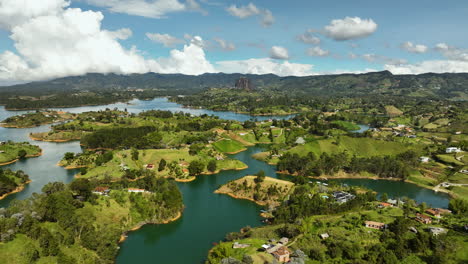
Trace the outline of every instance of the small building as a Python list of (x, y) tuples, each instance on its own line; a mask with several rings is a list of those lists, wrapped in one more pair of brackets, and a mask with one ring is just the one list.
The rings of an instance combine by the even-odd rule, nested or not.
[(459, 171), (460, 173), (464, 174), (468, 174), (468, 170), (467, 169), (463, 169)]
[(416, 218), (414, 219), (424, 224), (431, 224), (432, 222), (432, 218), (429, 216), (423, 214), (417, 213), (416, 214)]
[(248, 244), (242, 244), (238, 242), (234, 242), (233, 245), (233, 249), (246, 248), (251, 246)]
[(429, 229), (430, 233), (434, 236), (438, 236), (438, 235), (447, 233), (447, 230), (443, 228), (439, 227), (429, 227)]
[(418, 230), (414, 227), (413, 226), (409, 228), (410, 231), (416, 234), (418, 233)]
[(424, 163), (428, 163), (430, 159), (431, 158), (427, 157), (423, 156), (424, 157), (420, 157), (419, 160), (420, 162)]
[(108, 195), (110, 191), (111, 190), (107, 187), (97, 187), (91, 192), (98, 195)]
[(271, 253), (276, 259), (278, 261), (283, 263), (291, 261), (290, 260), (290, 254), (291, 254), (288, 248), (284, 246), (282, 246), (275, 251)]
[(338, 203), (345, 203), (355, 198), (355, 195), (353, 195), (349, 193), (341, 191), (336, 191), (335, 193), (334, 191), (332, 195)]
[(155, 165), (154, 167), (154, 164), (146, 164), (145, 167), (147, 169), (154, 169)]
[(328, 233), (324, 233), (319, 235), (321, 239), (325, 240), (325, 239), (329, 238), (329, 234)]
[(302, 137), (298, 137), (295, 142), (297, 144), (298, 144), (302, 145), (306, 143), (305, 139)]
[(372, 221), (365, 221), (365, 227), (379, 230), (386, 229), (387, 227), (388, 226), (384, 223)]
[(0, 141), (0, 145), (5, 145), (7, 143), (4, 141)]
[(132, 188), (128, 188), (128, 192), (133, 193), (144, 193), (145, 191), (145, 189)]
[(455, 135), (459, 135), (462, 134), (462, 131), (457, 131), (456, 130)]
[(282, 237), (279, 241), (279, 243), (283, 244), (281, 245), (286, 245), (289, 241), (290, 240), (286, 237)]
[(446, 153), (456, 153), (461, 152), (461, 149), (456, 147), (448, 147), (450, 148), (446, 148)]
[(390, 203), (384, 202), (380, 202), (378, 206), (379, 208), (383, 208), (392, 207), (394, 206)]
[(441, 216), (440, 212), (436, 209), (430, 208), (428, 209), (426, 209), (425, 212), (426, 213), (437, 218), (440, 218)]

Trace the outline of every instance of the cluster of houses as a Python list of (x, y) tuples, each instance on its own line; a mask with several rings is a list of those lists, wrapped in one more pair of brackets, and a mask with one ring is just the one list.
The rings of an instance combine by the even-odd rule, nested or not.
[(270, 239), (270, 243), (262, 245), (262, 248), (268, 253), (273, 255), (277, 261), (282, 262), (289, 262), (290, 260), (290, 256), (291, 252), (286, 246), (289, 241), (289, 239), (285, 237), (283, 237), (274, 245), (272, 244), (276, 241)]
[[(273, 255), (278, 262), (283, 263), (289, 262), (290, 260), (291, 251), (285, 246), (289, 243), (289, 239), (285, 237), (282, 237), (276, 244), (276, 240), (272, 239), (269, 240), (269, 243), (265, 244), (263, 244), (261, 249), (268, 253), (269, 254)], [(238, 249), (250, 247), (250, 244), (243, 244), (238, 242), (234, 242), (232, 247), (234, 248), (232, 249)]]
[(426, 209), (424, 213), (417, 213), (415, 219), (416, 220), (424, 224), (430, 224), (433, 222), (433, 218), (441, 219), (442, 215), (449, 214), (451, 213), (451, 211), (446, 209), (438, 208), (428, 208), (430, 209)]
[(337, 202), (340, 203), (345, 203), (349, 201), (354, 199), (355, 197), (355, 195), (342, 191), (334, 191), (332, 195)]

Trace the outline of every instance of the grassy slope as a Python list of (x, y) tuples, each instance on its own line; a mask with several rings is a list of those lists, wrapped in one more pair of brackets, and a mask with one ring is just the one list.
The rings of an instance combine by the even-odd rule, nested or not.
[[(156, 169), (154, 169), (157, 175), (164, 176), (168, 176), (168, 170), (166, 169), (158, 173), (157, 167), (161, 159), (165, 159), (168, 164), (173, 161), (179, 162), (184, 161), (188, 163), (195, 160), (202, 160), (207, 164), (209, 160), (214, 158), (206, 156), (203, 152), (199, 155), (191, 156), (188, 151), (188, 149), (150, 149), (146, 150), (140, 150), (139, 159), (135, 161), (131, 159), (131, 155), (130, 150), (119, 151), (114, 154), (114, 158), (107, 163), (99, 167), (92, 166), (85, 175), (80, 176), (87, 178), (103, 178), (107, 175), (115, 179), (120, 178), (125, 174), (121, 169), (120, 164), (124, 164), (131, 169), (142, 169), (145, 164), (156, 164)], [(217, 168), (225, 170), (237, 169), (241, 169), (247, 166), (241, 161), (231, 159), (217, 160)], [(207, 172), (206, 167), (204, 172)]]
[(12, 161), (18, 158), (18, 152), (23, 149), (27, 152), (27, 156), (33, 156), (37, 155), (41, 153), (41, 149), (38, 146), (32, 145), (28, 143), (7, 143), (3, 145), (0, 145), (0, 151), (4, 151), (4, 153), (0, 153), (0, 163), (4, 163)]
[(315, 141), (298, 146), (295, 147), (290, 150), (292, 153), (305, 154), (309, 152), (312, 152), (319, 156), (322, 152), (332, 153), (339, 153), (345, 151), (349, 154), (365, 157), (384, 155), (395, 155), (411, 149), (418, 149), (418, 145), (407, 145), (402, 143), (378, 140), (376, 140), (369, 138), (354, 138), (343, 136), (338, 140), (338, 144), (335, 144), (336, 140), (334, 139), (327, 139)]
[(245, 150), (245, 146), (239, 142), (234, 140), (228, 139), (223, 139), (221, 140), (216, 142), (212, 145), (219, 151), (225, 153), (234, 153), (239, 152)]

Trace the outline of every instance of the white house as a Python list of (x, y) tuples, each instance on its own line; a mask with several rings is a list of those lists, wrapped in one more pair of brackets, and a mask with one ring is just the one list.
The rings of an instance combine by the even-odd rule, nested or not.
[(461, 152), (461, 149), (456, 147), (448, 147), (450, 148), (446, 148), (446, 153), (454, 153)]
[(428, 157), (423, 157), (425, 156), (419, 158), (420, 162), (425, 163), (429, 162), (430, 158)]
[(132, 188), (128, 188), (128, 192), (135, 193), (144, 193), (145, 191), (144, 189)]

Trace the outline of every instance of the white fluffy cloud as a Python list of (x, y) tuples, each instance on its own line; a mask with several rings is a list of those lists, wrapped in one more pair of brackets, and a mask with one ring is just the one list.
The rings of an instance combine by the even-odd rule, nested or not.
[(331, 21), (330, 24), (324, 27), (324, 33), (329, 37), (335, 40), (340, 41), (362, 38), (366, 37), (370, 35), (376, 31), (378, 26), (372, 19), (362, 19), (359, 17), (346, 17), (343, 19), (336, 19)]
[(287, 49), (283, 47), (279, 46), (273, 46), (270, 50), (270, 58), (275, 59), (281, 60), (285, 60), (289, 59), (289, 53)]
[(249, 3), (249, 4), (245, 6), (241, 6), (237, 7), (236, 5), (232, 5), (225, 9), (231, 15), (237, 17), (241, 19), (247, 18), (253, 16), (257, 16), (257, 15), (261, 17), (261, 24), (264, 26), (271, 26), (274, 22), (275, 20), (273, 15), (271, 11), (267, 9), (261, 9), (256, 6), (252, 3)]
[(164, 18), (169, 13), (179, 12), (184, 11), (199, 11), (203, 13), (206, 13), (195, 0), (189, 0), (184, 3), (177, 0), (86, 0), (89, 4), (101, 7), (107, 8), (110, 12), (123, 13), (131, 15), (147, 17), (152, 18)]
[(310, 44), (317, 45), (321, 43), (321, 42), (320, 38), (317, 37), (312, 34), (313, 32), (313, 30), (309, 30), (304, 33), (297, 36), (296, 38), (297, 40), (306, 44)]
[(418, 74), (430, 72), (437, 73), (457, 73), (468, 72), (468, 62), (464, 61), (448, 60), (429, 60), (418, 63), (414, 64), (394, 65), (385, 65), (385, 69), (389, 70), (394, 74)]
[(440, 43), (436, 45), (435, 49), (440, 52), (443, 56), (450, 60), (467, 61), (468, 61), (468, 50), (466, 49), (462, 49), (452, 46), (449, 45), (445, 43)]
[(324, 57), (329, 55), (330, 53), (328, 50), (324, 50), (319, 47), (314, 47), (307, 49), (307, 55), (312, 56)]
[(168, 34), (150, 33), (146, 33), (146, 36), (151, 40), (154, 42), (162, 44), (166, 47), (173, 47), (177, 45), (185, 42), (184, 40), (177, 38)]
[(425, 53), (428, 51), (428, 47), (424, 45), (420, 44), (415, 44), (411, 42), (408, 41), (401, 44), (401, 49), (405, 50), (411, 53)]
[(217, 62), (216, 67), (219, 71), (229, 73), (242, 73), (259, 74), (263, 74), (272, 73), (281, 76), (303, 76), (312, 75), (313, 73), (312, 69), (313, 65), (308, 64), (304, 64), (292, 63), (285, 61), (281, 63), (269, 58), (262, 58), (258, 59), (251, 59), (243, 60), (225, 61)]
[[(101, 28), (103, 16), (100, 12), (86, 11), (74, 8), (69, 8), (66, 1), (57, 4), (57, 0), (41, 0), (44, 5), (49, 6), (53, 3), (64, 8), (40, 15), (36, 12), (27, 12), (21, 16), (22, 20), (2, 20), (3, 25), (10, 30), (10, 37), (14, 42), (17, 53), (6, 51), (0, 54), (0, 83), (9, 83), (49, 79), (59, 77), (85, 74), (90, 72), (109, 73), (144, 73), (149, 71), (167, 73), (201, 74), (207, 72), (214, 72), (214, 68), (206, 59), (204, 51), (201, 45), (202, 41), (201, 37), (194, 37), (191, 43), (180, 50), (172, 50), (169, 57), (156, 59), (145, 59), (136, 48), (126, 49), (118, 42), (131, 36), (131, 30), (125, 28), (115, 31), (108, 31)], [(11, 6), (1, 6), (0, 13), (20, 14), (23, 7), (36, 2), (36, 0), (23, 0), (25, 6), (17, 6), (18, 10), (13, 10)], [(28, 18), (26, 14), (30, 14)]]

